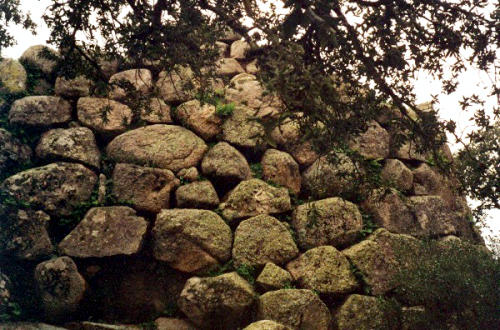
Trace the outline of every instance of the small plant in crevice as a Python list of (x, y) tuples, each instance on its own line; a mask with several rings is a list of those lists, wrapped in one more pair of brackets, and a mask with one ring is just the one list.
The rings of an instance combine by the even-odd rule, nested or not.
[(245, 264), (243, 264), (236, 268), (236, 272), (248, 282), (253, 285), (255, 282), (256, 275), (256, 271), (255, 267)]
[(231, 103), (223, 104), (217, 104), (216, 106), (216, 110), (215, 112), (217, 116), (222, 117), (222, 118), (231, 116), (235, 109), (235, 105), (232, 101)]
[(258, 179), (262, 179), (263, 171), (262, 164), (260, 163), (252, 163), (254, 164), (250, 164), (250, 167), (252, 174), (253, 177)]
[(365, 276), (361, 270), (354, 264), (350, 261), (350, 269), (352, 274), (354, 275), (358, 282), (362, 284), (363, 291), (365, 295), (370, 295), (372, 294), (372, 290), (370, 285), (366, 282)]
[(373, 216), (369, 214), (363, 213), (362, 212), (363, 227), (361, 231), (360, 232), (361, 237), (364, 238), (368, 236), (374, 232), (378, 227), (374, 222), (373, 220)]

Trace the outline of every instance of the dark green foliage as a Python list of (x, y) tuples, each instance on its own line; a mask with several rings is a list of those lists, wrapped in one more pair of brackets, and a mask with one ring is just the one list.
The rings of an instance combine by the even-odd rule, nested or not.
[(378, 227), (373, 221), (373, 219), (371, 215), (364, 213), (362, 213), (363, 225), (363, 227), (361, 231), (360, 232), (361, 236), (364, 238), (368, 236), (374, 232)]
[(220, 117), (226, 117), (230, 116), (233, 112), (235, 108), (235, 104), (233, 103), (229, 103), (227, 104), (217, 104), (216, 107), (216, 114)]
[(250, 170), (251, 168), (253, 178), (262, 179), (263, 170), (262, 168), (262, 164), (260, 163), (252, 163), (254, 164), (250, 164)]
[(252, 266), (244, 264), (243, 264), (236, 268), (236, 272), (248, 282), (253, 285), (255, 282), (256, 273), (256, 269)]

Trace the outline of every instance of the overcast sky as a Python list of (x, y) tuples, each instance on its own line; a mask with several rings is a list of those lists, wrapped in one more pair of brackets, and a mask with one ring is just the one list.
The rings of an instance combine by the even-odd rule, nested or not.
[[(435, 80), (424, 74), (418, 77), (414, 84), (418, 102), (423, 103), (431, 100), (431, 95), (438, 94), (440, 113), (441, 119), (453, 119), (457, 124), (457, 132), (464, 134), (475, 126), (469, 119), (472, 114), (459, 111), (459, 102), (463, 96), (471, 95), (473, 93), (478, 94), (482, 99), (486, 100), (486, 108), (490, 113), (494, 106), (498, 106), (496, 98), (487, 96), (491, 91), (493, 77), (489, 77), (486, 73), (470, 68), (462, 73), (459, 79), (460, 83), (456, 92), (450, 95), (440, 94), (441, 86), (439, 81)], [(2, 56), (6, 57), (18, 58), (26, 48), (33, 45), (45, 43), (49, 36), (49, 32), (47, 27), (40, 18), (52, 0), (21, 0), (22, 10), (30, 12), (33, 20), (38, 24), (37, 35), (35, 36), (19, 27), (14, 26), (9, 29), (15, 37), (17, 41), (17, 45), (3, 50)], [(488, 222), (493, 230), (493, 234), (500, 238), (500, 210), (495, 210), (490, 213), (490, 218)], [(452, 142), (454, 142), (450, 137), (450, 147), (454, 152), (460, 147)], [(497, 0), (490, 0), (492, 8), (493, 8)]]

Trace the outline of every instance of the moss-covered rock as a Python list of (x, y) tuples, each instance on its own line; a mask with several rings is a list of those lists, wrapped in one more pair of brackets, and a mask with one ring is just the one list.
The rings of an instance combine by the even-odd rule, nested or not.
[(210, 209), (214, 209), (219, 205), (220, 201), (214, 187), (209, 180), (205, 180), (203, 181), (193, 182), (182, 186), (177, 189), (175, 193), (176, 199), (176, 206), (179, 208), (189, 208)]
[(274, 264), (274, 263), (269, 262), (265, 264), (263, 269), (259, 275), (256, 280), (256, 284), (263, 290), (268, 291), (282, 289), (288, 286), (291, 286), (293, 279), (290, 273), (284, 269)]
[(38, 127), (49, 127), (56, 125), (67, 123), (72, 119), (72, 111), (70, 103), (59, 97), (53, 96), (29, 96), (16, 100), (12, 105), (9, 114), (9, 123), (16, 125)]
[(83, 97), (78, 99), (77, 108), (78, 120), (84, 125), (89, 127), (99, 133), (106, 136), (113, 136), (125, 132), (128, 128), (132, 120), (132, 110), (126, 105), (113, 100), (105, 99), (107, 98), (87, 97)]
[(150, 70), (146, 69), (131, 69), (114, 74), (109, 80), (109, 82), (113, 87), (110, 93), (110, 98), (117, 100), (121, 100), (125, 98), (130, 91), (126, 88), (119, 87), (123, 83), (129, 85), (126, 87), (129, 87), (138, 92), (142, 95), (147, 95), (152, 87), (152, 74)]
[(83, 76), (78, 76), (72, 79), (67, 79), (63, 77), (58, 77), (55, 82), (54, 90), (56, 95), (67, 98), (74, 98), (85, 97), (90, 95), (90, 90), (92, 83), (91, 81)]
[(221, 132), (221, 126), (222, 122), (221, 118), (216, 115), (216, 106), (206, 103), (202, 105), (199, 100), (191, 100), (180, 105), (177, 109), (177, 117), (184, 125), (191, 129), (205, 140), (210, 140)]
[(291, 328), (289, 327), (274, 321), (270, 320), (263, 320), (252, 323), (243, 329), (246, 330), (291, 330)]
[(223, 181), (236, 183), (243, 180), (251, 179), (251, 170), (245, 157), (236, 149), (226, 142), (219, 142), (206, 153), (202, 161), (201, 166), (202, 172), (203, 174)]
[(26, 90), (27, 75), (26, 71), (19, 61), (12, 59), (4, 59), (0, 61), (0, 91), (3, 90), (9, 93), (18, 93), (22, 92)]
[(13, 170), (24, 164), (28, 163), (31, 159), (32, 151), (30, 147), (22, 143), (16, 138), (8, 131), (4, 129), (0, 128), (0, 173), (4, 174), (9, 173)]
[(296, 195), (300, 194), (301, 182), (301, 178), (299, 166), (292, 156), (290, 154), (274, 149), (268, 149), (264, 154), (261, 161), (263, 173), (262, 171), (263, 179), (278, 184), (287, 188)]
[(20, 60), (28, 63), (34, 65), (44, 73), (45, 75), (50, 76), (53, 72), (56, 65), (56, 61), (50, 57), (58, 56), (58, 54), (55, 50), (47, 46), (43, 45), (36, 45), (30, 47), (24, 51), (20, 58)]
[(262, 149), (267, 144), (265, 138), (266, 134), (264, 126), (258, 121), (258, 110), (256, 110), (246, 106), (238, 105), (234, 109), (230, 117), (226, 119), (222, 126), (222, 136), (225, 141), (242, 148), (251, 148)]
[(386, 181), (400, 191), (405, 192), (409, 190), (413, 187), (413, 174), (411, 170), (407, 167), (406, 167), (404, 163), (399, 160), (395, 159), (387, 159), (382, 170), (380, 174), (381, 178)]

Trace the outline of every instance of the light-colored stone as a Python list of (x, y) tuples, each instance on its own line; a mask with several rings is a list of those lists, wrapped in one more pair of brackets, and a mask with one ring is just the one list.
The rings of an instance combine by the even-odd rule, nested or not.
[(300, 194), (301, 182), (301, 178), (299, 166), (290, 154), (274, 149), (268, 149), (264, 154), (261, 161), (263, 171), (262, 175), (264, 180), (273, 182), (287, 188), (296, 195)]
[(170, 72), (164, 71), (160, 72), (158, 80), (156, 84), (161, 98), (167, 103), (176, 102), (186, 102), (194, 96), (197, 84), (194, 79), (194, 75), (191, 69), (180, 67)]
[(290, 273), (284, 269), (270, 262), (266, 263), (263, 269), (259, 275), (256, 280), (256, 284), (265, 291), (269, 291), (281, 289), (292, 285), (293, 279)]
[(71, 161), (80, 162), (91, 167), (99, 169), (101, 156), (93, 133), (90, 129), (83, 127), (63, 129), (55, 129), (45, 132), (42, 136), (35, 150), (38, 157), (45, 160), (54, 161)]
[(405, 192), (409, 190), (413, 187), (413, 174), (411, 170), (402, 162), (396, 159), (387, 159), (382, 170), (380, 174), (381, 178), (386, 181), (400, 191)]
[(34, 277), (41, 295), (41, 302), (45, 312), (46, 317), (50, 320), (59, 321), (66, 319), (77, 310), (79, 304), (83, 298), (87, 285), (84, 279), (80, 274), (74, 261), (68, 257), (64, 256), (58, 258), (43, 262), (36, 266)]
[(0, 173), (4, 174), (9, 172), (17, 167), (30, 162), (32, 151), (30, 147), (23, 144), (8, 131), (0, 127)]
[(10, 93), (20, 93), (26, 90), (27, 72), (19, 61), (12, 59), (4, 59), (0, 61), (0, 90), (4, 90)]
[(57, 56), (57, 52), (51, 48), (44, 45), (36, 45), (30, 47), (25, 51), (23, 53), (20, 58), (20, 61), (25, 61), (36, 66), (46, 75), (50, 75), (53, 71), (56, 65), (56, 61), (55, 61), (43, 55), (48, 52), (52, 56)]
[(221, 58), (223, 59), (219, 59), (216, 63), (216, 73), (221, 76), (234, 76), (240, 73), (244, 73), (245, 71), (241, 65), (236, 59), (232, 58)]
[(58, 77), (55, 82), (55, 94), (62, 97), (69, 98), (74, 98), (85, 97), (90, 95), (90, 89), (92, 82), (88, 79), (83, 76), (78, 76), (73, 79), (67, 79), (63, 77)]
[(225, 120), (222, 126), (222, 139), (238, 147), (249, 148), (263, 149), (267, 143), (265, 138), (266, 134), (264, 126), (258, 121), (257, 110), (252, 109), (244, 106), (236, 106), (233, 112), (229, 118)]
[(169, 318), (162, 317), (155, 320), (154, 323), (156, 327), (156, 330), (197, 330), (192, 324), (187, 321), (182, 319), (170, 318)]
[(218, 276), (203, 278), (195, 277), (191, 278), (187, 281), (178, 301), (179, 308), (193, 323), (200, 327), (214, 329), (236, 329), (250, 319), (250, 312), (256, 296), (252, 286), (237, 274), (234, 272)]
[(251, 178), (251, 170), (245, 157), (236, 149), (226, 142), (219, 142), (206, 153), (202, 161), (201, 166), (202, 172), (203, 174), (217, 179), (226, 181), (237, 182)]
[(228, 51), (229, 47), (229, 45), (225, 43), (220, 41), (216, 41), (216, 46), (219, 52), (219, 58), (224, 58)]
[(174, 209), (170, 210), (162, 210), (158, 215), (153, 230), (153, 237), (154, 241), (153, 252), (156, 259), (167, 262), (173, 268), (185, 272), (194, 272), (207, 269), (221, 262), (227, 261), (231, 256), (232, 234), (231, 230), (227, 224), (215, 213), (207, 210), (183, 209)]
[(416, 223), (418, 224), (416, 236), (439, 236), (457, 234), (457, 229), (455, 226), (456, 220), (453, 218), (457, 216), (448, 208), (443, 200), (440, 196), (413, 196), (409, 198), (408, 204), (415, 217)]
[(204, 139), (209, 140), (213, 138), (221, 132), (221, 126), (222, 122), (221, 118), (216, 115), (215, 110), (215, 106), (207, 103), (202, 105), (198, 100), (191, 100), (180, 105), (177, 109), (177, 117), (183, 124), (196, 133)]
[(107, 147), (107, 154), (117, 162), (130, 163), (169, 169), (176, 172), (184, 168), (188, 168), (197, 165), (208, 148), (204, 141), (192, 132), (180, 126), (157, 124), (136, 129), (127, 132), (117, 137), (110, 142)]
[(11, 107), (9, 114), (9, 123), (16, 125), (22, 125), (38, 127), (49, 127), (54, 125), (68, 123), (71, 119), (71, 105), (66, 101), (59, 97), (51, 96), (27, 96), (14, 102)]
[(210, 209), (214, 209), (219, 205), (220, 201), (214, 187), (209, 180), (205, 180), (203, 181), (193, 182), (182, 186), (177, 189), (175, 193), (176, 197), (176, 206), (179, 208), (187, 208)]
[(290, 197), (287, 188), (278, 188), (271, 186), (259, 179), (251, 179), (243, 181), (234, 188), (228, 195), (226, 200), (220, 204), (220, 208), (225, 219), (231, 221), (238, 219), (255, 216), (263, 214), (275, 214), (289, 211), (291, 207)]
[(242, 40), (237, 40), (232, 43), (230, 47), (230, 56), (231, 58), (240, 59), (245, 59), (246, 55), (246, 54), (250, 48), (250, 46), (246, 41)]
[[(152, 76), (151, 72), (147, 69), (131, 69), (114, 74), (109, 80), (109, 82), (113, 87), (110, 93), (110, 98), (117, 100), (122, 100), (126, 98), (128, 93), (136, 91), (143, 95), (147, 95), (149, 92), (153, 84), (152, 81)], [(123, 84), (125, 86), (120, 86)]]
[(368, 123), (368, 128), (366, 131), (355, 137), (349, 142), (349, 147), (354, 150), (367, 159), (383, 159), (388, 157), (390, 150), (389, 144), (390, 142), (390, 138), (389, 133), (376, 122), (372, 121)]
[(119, 255), (131, 255), (136, 253), (141, 249), (143, 240), (145, 236), (147, 228), (147, 222), (141, 217), (137, 216), (135, 210), (124, 206), (110, 206), (108, 207), (96, 207), (89, 210), (83, 219), (69, 235), (65, 237), (59, 245), (59, 250), (64, 254), (74, 257), (82, 258), (97, 257), (105, 257)]
[(97, 175), (93, 172), (82, 165), (78, 164), (59, 162), (40, 167), (30, 169), (16, 174), (6, 179), (0, 187), (15, 199), (29, 203), (31, 208), (41, 209), (52, 216), (69, 216), (75, 207), (90, 198), (93, 189), (97, 181)]
[(234, 41), (242, 39), (242, 37), (241, 35), (230, 28), (226, 28), (228, 29), (225, 29), (223, 35), (222, 35), (220, 40), (224, 42), (231, 43)]
[(171, 107), (165, 103), (162, 99), (158, 98), (151, 98), (148, 106), (143, 108), (140, 115), (140, 119), (150, 124), (167, 124), (172, 122), (171, 113)]
[(235, 266), (245, 265), (255, 267), (264, 266), (266, 263), (271, 262), (279, 265), (283, 264), (296, 257), (299, 252), (291, 234), (286, 226), (275, 218), (268, 215), (261, 215), (242, 221), (238, 226), (235, 232), (232, 254)]
[(94, 322), (84, 321), (82, 322), (74, 322), (66, 323), (64, 326), (71, 330), (143, 330), (144, 327), (131, 325), (113, 324)]
[(131, 109), (127, 106), (116, 101), (104, 98), (88, 97), (83, 97), (78, 99), (77, 110), (78, 120), (84, 125), (89, 127), (99, 133), (106, 135), (114, 135), (122, 133), (126, 131), (131, 123), (133, 114)]
[(270, 320), (263, 320), (252, 323), (243, 329), (246, 330), (290, 330), (292, 329), (287, 326), (283, 325), (277, 322)]
[(359, 285), (354, 275), (351, 271), (350, 263), (344, 255), (332, 246), (321, 246), (309, 250), (294, 260), (288, 263), (286, 267), (292, 276), (299, 284), (301, 288), (309, 289), (324, 294), (335, 296), (346, 294), (354, 291)]
[(258, 304), (257, 319), (264, 320), (273, 320), (297, 330), (301, 329), (316, 330), (328, 330), (331, 319), (331, 315), (327, 307), (316, 294), (309, 290), (301, 289), (284, 289), (280, 290), (268, 292), (260, 296)]
[(190, 182), (193, 182), (199, 179), (200, 176), (199, 173), (198, 169), (195, 167), (189, 167), (191, 168), (187, 168), (181, 169), (178, 173), (177, 171), (177, 175), (182, 182), (182, 180), (186, 180)]
[(255, 75), (259, 73), (260, 71), (259, 67), (258, 66), (258, 60), (256, 59), (254, 59), (246, 65), (246, 69), (245, 67), (247, 73)]

